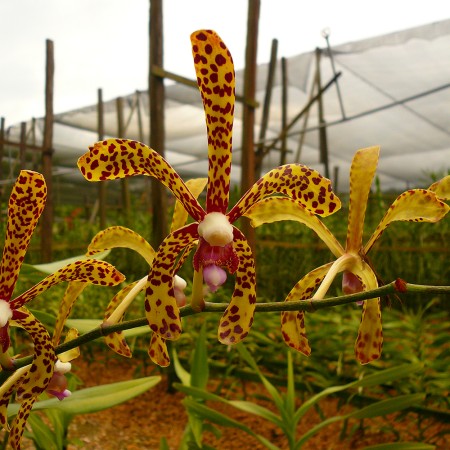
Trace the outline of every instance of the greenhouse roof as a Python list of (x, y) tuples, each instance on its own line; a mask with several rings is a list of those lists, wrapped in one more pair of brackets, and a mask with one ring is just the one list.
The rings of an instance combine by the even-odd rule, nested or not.
[[(375, 145), (382, 146), (378, 173), (382, 190), (401, 190), (414, 187), (427, 187), (431, 182), (431, 174), (441, 175), (450, 170), (450, 20), (440, 22), (334, 47), (331, 54), (325, 49), (320, 62), (322, 87), (334, 77), (333, 64), (340, 77), (325, 92), (323, 98), (324, 119), (327, 125), (330, 177), (335, 183), (334, 176), (338, 167), (338, 192), (348, 190), (348, 173), (353, 153), (359, 148)], [(166, 142), (165, 157), (185, 179), (207, 175), (207, 140), (201, 99), (197, 89), (188, 86), (167, 82), (166, 87), (165, 124)], [(69, 182), (83, 181), (76, 168), (76, 160), (97, 138), (97, 104), (55, 115), (55, 121), (53, 138), (55, 173)], [(287, 162), (300, 162), (325, 173), (319, 155), (318, 109), (316, 103), (310, 110), (306, 125), (303, 117), (289, 129), (287, 140)], [(311, 96), (311, 89), (315, 76), (315, 51), (287, 58), (287, 117), (288, 124), (304, 108)], [(147, 92), (141, 92), (123, 96), (126, 131), (122, 137), (149, 142), (149, 113)], [(281, 133), (282, 103), (281, 69), (278, 61), (272, 94), (266, 144)], [(241, 175), (240, 162), (241, 153), (242, 105), (237, 102), (235, 115), (232, 181), (239, 184)], [(116, 99), (104, 103), (105, 125), (105, 136), (117, 136)], [(269, 64), (258, 65), (256, 99), (262, 106), (265, 96)], [(264, 158), (263, 173), (280, 164), (279, 142)], [(243, 94), (243, 71), (236, 71), (236, 94)], [(256, 117), (255, 140), (258, 141), (263, 110), (259, 106)], [(12, 126), (9, 131), (8, 140), (19, 141), (20, 126)], [(43, 129), (43, 119), (37, 119), (37, 144)], [(303, 145), (299, 146), (301, 130), (306, 130)], [(141, 108), (139, 115), (135, 106), (138, 97)], [(139, 132), (139, 122), (144, 130)]]

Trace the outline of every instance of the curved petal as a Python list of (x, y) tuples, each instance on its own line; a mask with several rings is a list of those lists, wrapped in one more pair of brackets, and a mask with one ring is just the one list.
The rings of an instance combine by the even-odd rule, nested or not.
[(12, 309), (17, 309), (33, 299), (46, 290), (54, 285), (64, 281), (77, 281), (106, 286), (114, 286), (124, 281), (125, 277), (113, 266), (105, 261), (88, 259), (87, 260), (79, 261), (69, 264), (43, 279), (43, 280), (10, 302)]
[(36, 172), (22, 170), (19, 175), (14, 185), (9, 199), (8, 210), (8, 217), (5, 240), (2, 259), (0, 265), (0, 298), (6, 301), (11, 299), (23, 260), (36, 225), (45, 205), (47, 190), (43, 175)]
[[(128, 307), (129, 303), (135, 298), (137, 294), (145, 288), (145, 283), (142, 283), (138, 280), (128, 285), (118, 292), (111, 300), (106, 309), (103, 322), (109, 325), (121, 322), (123, 319), (123, 314), (126, 308), (119, 314), (120, 317), (111, 321), (111, 317), (114, 312), (124, 302), (128, 303), (124, 306)], [(105, 342), (113, 351), (122, 356), (131, 358), (132, 354), (131, 350), (126, 342), (123, 331), (120, 331), (109, 334), (105, 336)], [(139, 289), (135, 289), (137, 285)], [(133, 296), (129, 296), (131, 292)], [(145, 277), (144, 280), (146, 282)]]
[(371, 147), (359, 150), (354, 155), (350, 171), (350, 193), (347, 236), (346, 245), (346, 251), (354, 253), (358, 253), (362, 246), (362, 240), (365, 215), (369, 193), (376, 170), (380, 151), (379, 147)]
[(78, 298), (82, 292), (89, 283), (77, 281), (71, 281), (68, 285), (63, 297), (60, 303), (58, 313), (55, 324), (52, 340), (53, 345), (56, 346), (59, 344), (62, 333), (67, 319), (72, 309), (75, 302)]
[(243, 214), (250, 219), (252, 227), (257, 227), (263, 224), (287, 220), (296, 221), (303, 224), (312, 229), (327, 246), (336, 257), (341, 256), (344, 252), (343, 248), (328, 228), (312, 213), (297, 201), (290, 198), (282, 197), (268, 197), (254, 204)]
[(87, 255), (91, 256), (97, 253), (114, 248), (122, 247), (132, 249), (141, 255), (150, 266), (156, 254), (156, 253), (152, 246), (140, 235), (134, 231), (125, 227), (119, 226), (113, 226), (97, 233), (92, 240), (88, 247)]
[(436, 182), (431, 185), (428, 189), (436, 193), (437, 197), (444, 200), (450, 200), (450, 175), (447, 175), (447, 176)]
[(206, 209), (208, 213), (216, 211), (225, 214), (228, 207), (232, 149), (232, 132), (234, 115), (235, 93), (235, 77), (232, 56), (221, 39), (213, 30), (200, 30), (191, 34), (192, 51), (198, 84), (204, 106), (208, 138), (208, 160), (209, 164)]
[(433, 223), (442, 219), (448, 212), (450, 208), (447, 204), (440, 200), (434, 192), (422, 189), (415, 189), (406, 191), (399, 195), (389, 208), (385, 215), (364, 248), (364, 252), (367, 254), (377, 240), (391, 222), (398, 221), (429, 222)]
[(90, 147), (88, 152), (79, 158), (78, 167), (85, 178), (89, 181), (96, 181), (116, 179), (140, 174), (155, 177), (171, 190), (177, 199), (181, 201), (188, 212), (196, 221), (201, 220), (206, 213), (193, 196), (181, 178), (165, 159), (155, 151), (144, 144), (137, 141), (121, 139), (109, 139), (96, 143)]
[(149, 273), (146, 293), (145, 306), (146, 316), (151, 330), (166, 339), (177, 340), (181, 333), (181, 321), (174, 291), (174, 270), (178, 256), (194, 241), (198, 239), (198, 223), (192, 223), (172, 233), (164, 239), (159, 248)]
[(153, 362), (158, 365), (162, 367), (166, 367), (170, 365), (170, 360), (165, 339), (161, 338), (157, 333), (153, 333), (148, 351), (148, 354)]
[[(381, 354), (383, 338), (381, 317), (380, 302), (380, 298), (376, 298), (363, 301), (363, 307), (362, 316), (355, 345), (355, 355), (358, 361), (362, 364), (366, 364), (379, 358)], [(371, 290), (377, 288), (378, 284), (376, 276), (368, 264), (361, 260), (359, 267), (353, 268), (352, 273), (361, 279), (364, 291)]]
[[(75, 348), (71, 349), (59, 354), (58, 359), (63, 363), (72, 361), (80, 356), (80, 351), (79, 346)], [(78, 329), (72, 328), (67, 332), (64, 342), (69, 342), (79, 337)]]
[(234, 249), (239, 258), (239, 266), (236, 272), (235, 287), (232, 298), (219, 323), (218, 337), (220, 342), (227, 345), (232, 344), (236, 344), (246, 337), (252, 325), (254, 312), (256, 304), (256, 275), (254, 259), (251, 249), (245, 237), (237, 228), (234, 227), (234, 239), (233, 243)]
[(244, 214), (255, 203), (274, 193), (283, 194), (297, 201), (310, 211), (324, 217), (329, 215), (340, 209), (341, 203), (338, 197), (332, 192), (330, 180), (324, 177), (318, 172), (303, 165), (299, 164), (288, 164), (274, 169), (267, 173), (254, 184), (242, 197), (227, 215), (231, 224)]
[[(290, 347), (307, 356), (311, 355), (311, 349), (306, 335), (305, 320), (305, 313), (302, 311), (283, 311), (281, 314), (281, 330), (284, 342)], [(289, 301), (306, 300), (311, 298), (314, 291), (320, 284), (333, 263), (328, 263), (313, 270), (303, 277), (294, 287), (287, 296), (285, 301)]]
[[(171, 232), (177, 229), (182, 227), (186, 224), (188, 217), (188, 213), (181, 202), (177, 200), (175, 205), (174, 212), (172, 217)], [(195, 198), (198, 199), (199, 196), (203, 191), (207, 183), (207, 178), (200, 178), (196, 179), (187, 180), (186, 184)]]

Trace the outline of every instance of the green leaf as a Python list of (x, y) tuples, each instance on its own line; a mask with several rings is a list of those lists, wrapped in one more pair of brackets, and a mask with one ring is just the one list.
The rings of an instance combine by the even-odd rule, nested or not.
[(183, 403), (188, 410), (196, 414), (200, 417), (204, 419), (225, 427), (237, 428), (251, 435), (264, 445), (271, 450), (279, 450), (279, 448), (270, 443), (267, 439), (251, 430), (251, 429), (240, 422), (233, 419), (205, 405), (197, 403), (194, 399), (184, 398)]
[(28, 438), (32, 439), (38, 449), (57, 450), (59, 449), (56, 439), (56, 433), (54, 434), (52, 429), (44, 423), (42, 419), (38, 416), (34, 414), (31, 414), (27, 422), (32, 430), (32, 434), (26, 433)]
[(170, 450), (170, 448), (168, 444), (167, 440), (164, 436), (160, 441), (159, 450)]
[(176, 374), (183, 384), (185, 386), (191, 386), (191, 375), (184, 368), (181, 364), (179, 360), (178, 355), (174, 347), (173, 349), (172, 356), (172, 360)]
[(434, 450), (436, 447), (433, 445), (428, 444), (419, 442), (397, 442), (395, 443), (387, 443), (364, 447), (364, 450)]
[(347, 417), (359, 419), (376, 417), (399, 411), (421, 402), (425, 399), (425, 394), (421, 393), (417, 393), (415, 394), (409, 394), (395, 397), (377, 402), (348, 414)]
[(196, 344), (194, 352), (193, 357), (191, 368), (191, 385), (194, 387), (205, 388), (209, 377), (209, 371), (207, 351), (206, 344), (206, 333), (205, 322), (202, 326), (198, 336), (196, 340)]
[[(55, 398), (36, 402), (32, 410), (41, 410), (53, 408), (71, 415), (85, 414), (100, 411), (125, 402), (145, 392), (149, 389), (153, 387), (161, 381), (161, 376), (153, 376), (144, 378), (130, 380), (88, 388), (75, 392), (69, 397), (61, 401)], [(19, 405), (15, 404), (11, 404), (8, 408), (8, 417), (17, 414)]]
[[(67, 319), (66, 326), (70, 328), (74, 328), (78, 330), (81, 335), (97, 328), (102, 324), (102, 320), (92, 319)], [(142, 327), (131, 328), (133, 329), (124, 330), (125, 337), (129, 338), (137, 336), (144, 335), (150, 333), (148, 326), (140, 326)]]
[(89, 259), (97, 259), (101, 260), (105, 258), (110, 252), (110, 250), (106, 250), (108, 251), (100, 252), (92, 256), (80, 255), (76, 256), (62, 260), (49, 263), (33, 265), (28, 264), (24, 264), (23, 267), (31, 268), (46, 274), (50, 274), (54, 273), (58, 270), (67, 265), (74, 262)]
[(341, 386), (333, 386), (325, 389), (304, 402), (297, 411), (294, 419), (296, 424), (310, 408), (325, 396), (351, 388), (366, 387), (376, 386), (382, 384), (396, 380), (422, 369), (423, 366), (420, 362), (415, 364), (405, 364), (391, 368), (375, 373)]

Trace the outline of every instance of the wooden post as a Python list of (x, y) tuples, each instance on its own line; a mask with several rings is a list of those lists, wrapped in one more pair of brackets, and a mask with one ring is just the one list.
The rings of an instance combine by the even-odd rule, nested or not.
[[(319, 133), (320, 157), (320, 162), (324, 164), (324, 174), (326, 178), (330, 177), (329, 171), (328, 156), (328, 148), (327, 141), (326, 124), (324, 118), (323, 103), (322, 94), (319, 95), (318, 102)], [(317, 88), (319, 93), (321, 90), (321, 77), (320, 66), (321, 50), (318, 48), (316, 48), (316, 64)]]
[[(152, 66), (163, 67), (163, 9), (162, 0), (150, 0), (149, 41), (150, 39), (149, 54), (149, 95), (150, 117), (150, 146), (164, 157), (165, 138), (164, 115), (164, 107), (165, 97), (164, 80), (153, 73)], [(167, 200), (164, 186), (157, 180), (152, 177), (151, 187), (152, 209), (152, 224), (151, 243), (156, 249), (167, 235)]]
[(22, 170), (26, 169), (26, 122), (21, 122), (20, 127), (20, 137), (19, 152), (20, 166), (20, 170)]
[[(98, 188), (99, 215), (99, 225), (101, 230), (106, 229), (106, 189), (107, 185), (105, 181), (100, 181)], [(101, 141), (104, 139), (104, 110), (102, 90), (100, 87), (98, 90), (97, 116), (98, 134), (98, 140)]]
[(45, 112), (42, 161), (42, 173), (45, 178), (47, 186), (47, 199), (45, 207), (41, 217), (41, 256), (42, 262), (48, 262), (52, 260), (52, 233), (54, 209), (53, 200), (52, 180), (53, 126), (53, 97), (54, 75), (55, 66), (54, 65), (54, 48), (53, 41), (46, 39), (46, 73), (45, 96)]
[[(3, 169), (4, 145), (5, 135), (5, 118), (1, 116), (0, 121), (0, 180), (3, 180), (4, 176)], [(3, 194), (3, 187), (4, 186), (0, 185), (0, 210), (2, 210)]]
[[(130, 227), (131, 206), (131, 202), (129, 186), (129, 178), (124, 178), (120, 180), (121, 184), (122, 198), (123, 208), (124, 222), (125, 226)], [(123, 113), (123, 98), (119, 97), (116, 100), (116, 105), (118, 125), (118, 138), (125, 138), (124, 114)]]
[[(243, 105), (242, 154), (241, 166), (242, 168), (241, 181), (241, 194), (243, 194), (255, 183), (255, 161), (254, 138), (255, 108), (248, 103), (247, 100), (254, 100), (256, 91), (257, 47), (258, 28), (260, 7), (260, 0), (249, 0), (248, 7), (247, 30), (247, 36), (244, 81), (244, 97), (245, 101)], [(255, 250), (255, 232), (247, 219), (243, 218), (242, 223), (242, 230), (253, 250)]]
[(270, 60), (268, 70), (268, 75), (266, 84), (266, 88), (263, 106), (259, 137), (259, 143), (256, 150), (255, 159), (255, 178), (260, 178), (261, 174), (264, 154), (264, 142), (268, 125), (270, 110), (271, 99), (273, 87), (277, 57), (278, 41), (274, 38), (272, 41)]
[[(281, 60), (282, 85), (282, 94), (281, 105), (282, 109), (281, 126), (283, 130), (287, 127), (287, 91), (288, 87), (287, 72), (287, 60), (283, 57)], [(284, 134), (281, 141), (280, 160), (280, 165), (284, 165), (286, 163), (287, 145), (287, 138), (286, 134)]]

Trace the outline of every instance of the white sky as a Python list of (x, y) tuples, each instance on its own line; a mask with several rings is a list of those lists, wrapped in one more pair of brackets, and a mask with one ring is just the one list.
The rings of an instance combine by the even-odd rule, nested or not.
[[(53, 39), (55, 50), (55, 88), (54, 109), (57, 113), (96, 103), (98, 88), (102, 88), (105, 100), (147, 88), (148, 68), (148, 40), (149, 0), (0, 0), (0, 116), (5, 117), (7, 126), (44, 115), (45, 67), (45, 39)], [(326, 46), (320, 32), (327, 27), (331, 30), (330, 45), (341, 44), (450, 18), (450, 2), (446, 0), (378, 0), (374, 2), (355, 0), (261, 0), (258, 51), (258, 62), (268, 62), (273, 37), (278, 39), (278, 56), (289, 56)], [(211, 28), (219, 33), (231, 51), (237, 69), (242, 68), (244, 63), (248, 0), (164, 0), (164, 69), (194, 79), (189, 37), (191, 32), (201, 28)]]

